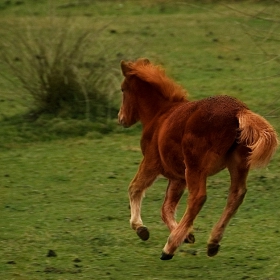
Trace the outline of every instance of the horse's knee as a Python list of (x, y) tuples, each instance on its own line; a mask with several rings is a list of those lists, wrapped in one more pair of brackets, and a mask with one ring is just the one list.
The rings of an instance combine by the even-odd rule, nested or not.
[(137, 188), (136, 188), (132, 185), (130, 186), (129, 186), (128, 190), (128, 194), (130, 198), (135, 197), (141, 196), (143, 191)]

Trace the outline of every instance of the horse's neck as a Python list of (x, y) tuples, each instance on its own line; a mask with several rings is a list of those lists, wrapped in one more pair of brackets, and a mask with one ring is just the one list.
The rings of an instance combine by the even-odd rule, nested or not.
[(172, 109), (173, 107), (178, 105), (178, 102), (172, 102), (161, 98), (153, 99), (146, 99), (142, 100), (141, 105), (140, 107), (139, 105), (139, 112), (140, 120), (143, 126), (147, 126), (149, 125), (162, 115), (164, 114), (168, 114), (168, 111)]

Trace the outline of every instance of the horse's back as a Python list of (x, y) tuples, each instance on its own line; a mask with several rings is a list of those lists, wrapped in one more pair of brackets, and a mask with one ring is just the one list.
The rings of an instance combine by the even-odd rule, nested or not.
[(216, 96), (196, 101), (183, 103), (174, 108), (171, 113), (165, 116), (164, 120), (158, 125), (160, 130), (159, 135), (159, 143), (173, 139), (180, 142), (186, 136), (204, 139), (207, 138), (208, 142), (211, 141), (217, 142), (224, 141), (224, 138), (229, 134), (237, 135), (239, 126), (237, 115), (242, 109), (247, 109), (246, 105), (234, 98), (227, 96)]

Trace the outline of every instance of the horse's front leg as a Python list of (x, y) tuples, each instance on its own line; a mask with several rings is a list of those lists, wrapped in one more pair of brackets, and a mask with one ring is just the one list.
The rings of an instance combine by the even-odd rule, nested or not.
[(183, 194), (186, 187), (186, 183), (185, 180), (169, 180), (169, 183), (167, 188), (165, 197), (163, 205), (162, 204), (161, 215), (162, 219), (167, 226), (171, 232), (177, 227), (177, 223), (175, 219), (175, 217), (177, 206)]
[(145, 194), (145, 190), (150, 186), (151, 186), (154, 181), (158, 175), (154, 168), (151, 167), (144, 158), (141, 163), (139, 167), (138, 171), (134, 178), (130, 183), (128, 192), (129, 194), (130, 206), (131, 214), (130, 223), (131, 227), (135, 230), (138, 236), (143, 240), (148, 240), (149, 236), (149, 232), (146, 226), (144, 226), (141, 217), (141, 208), (142, 200)]

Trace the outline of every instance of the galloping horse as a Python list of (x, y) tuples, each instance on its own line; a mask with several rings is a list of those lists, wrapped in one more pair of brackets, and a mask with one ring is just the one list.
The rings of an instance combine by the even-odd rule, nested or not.
[[(207, 252), (208, 256), (215, 256), (218, 252), (225, 228), (242, 202), (246, 192), (246, 180), (250, 168), (266, 166), (276, 150), (278, 143), (277, 134), (271, 125), (262, 117), (248, 109), (246, 105), (234, 98), (227, 96), (216, 96), (196, 101), (188, 101), (184, 89), (166, 76), (165, 72), (161, 67), (153, 65), (148, 59), (139, 59), (135, 61), (121, 62), (121, 67), (124, 78), (121, 87), (123, 94), (122, 104), (118, 116), (119, 123), (126, 128), (140, 121), (143, 127), (141, 142), (143, 157), (137, 173), (129, 186), (129, 194), (131, 214), (130, 224), (142, 240), (148, 240), (150, 231), (143, 224), (141, 217), (141, 204), (145, 191), (160, 174), (166, 177), (169, 181), (161, 213), (162, 219), (170, 230), (170, 234), (161, 256), (161, 260), (168, 260), (172, 258), (176, 249), (184, 242), (194, 243), (195, 239), (192, 230), (193, 222), (206, 200), (206, 183), (207, 177), (216, 174), (225, 168), (229, 170), (231, 181), (227, 203), (221, 217), (212, 230), (208, 243)], [(178, 203), (186, 187), (188, 191), (188, 207), (178, 225), (174, 217)]]

